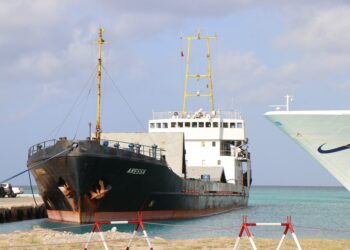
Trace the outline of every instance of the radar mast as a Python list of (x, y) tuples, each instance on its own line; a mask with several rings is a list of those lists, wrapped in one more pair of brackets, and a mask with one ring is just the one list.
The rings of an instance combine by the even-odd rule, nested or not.
[(96, 127), (95, 136), (97, 141), (100, 141), (101, 133), (102, 132), (101, 127), (101, 110), (100, 112), (101, 106), (101, 79), (102, 73), (101, 75), (102, 67), (102, 46), (105, 42), (102, 37), (102, 32), (103, 34), (104, 30), (105, 29), (101, 28), (99, 30), (99, 38), (97, 42), (98, 44), (98, 57), (97, 76), (97, 108)]
[[(211, 60), (211, 56), (210, 39), (217, 39), (217, 36), (201, 36), (199, 31), (196, 36), (181, 37), (182, 40), (187, 40), (186, 68), (185, 72), (184, 91), (183, 102), (182, 113), (182, 117), (184, 117), (186, 113), (186, 106), (188, 97), (209, 97), (210, 105), (211, 112), (214, 112), (213, 88), (212, 83), (212, 75)], [(203, 74), (189, 74), (189, 63), (190, 55), (191, 41), (193, 40), (205, 40), (206, 42), (207, 53), (206, 58), (207, 56), (207, 72)], [(207, 86), (209, 90), (209, 93), (203, 93), (203, 94), (198, 91), (197, 93), (189, 93), (187, 89), (188, 89), (188, 82), (189, 78), (194, 78), (198, 80), (202, 78), (207, 78), (209, 82)]]

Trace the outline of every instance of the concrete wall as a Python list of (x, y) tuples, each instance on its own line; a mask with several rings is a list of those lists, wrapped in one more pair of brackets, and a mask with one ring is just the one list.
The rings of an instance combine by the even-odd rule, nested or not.
[(101, 138), (104, 139), (110, 140), (127, 142), (144, 145), (151, 146), (154, 144), (158, 145), (158, 148), (165, 150), (164, 154), (169, 167), (179, 176), (183, 177), (182, 171), (184, 158), (183, 154), (184, 150), (184, 134), (180, 132), (176, 132), (172, 133), (166, 132), (168, 133), (102, 133)]
[[(32, 219), (47, 218), (47, 212), (45, 207), (44, 204), (42, 204), (38, 206), (25, 206), (11, 207), (7, 208), (3, 207), (0, 208), (0, 223), (2, 223), (14, 221), (27, 220)], [(19, 198), (15, 198), (13, 199), (17, 199)]]

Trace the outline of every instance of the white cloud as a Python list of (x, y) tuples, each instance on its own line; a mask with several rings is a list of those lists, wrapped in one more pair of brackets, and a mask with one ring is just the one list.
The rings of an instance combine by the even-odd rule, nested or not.
[(165, 0), (147, 0), (143, 1), (133, 0), (126, 1), (122, 0), (116, 1), (110, 0), (105, 2), (107, 4), (101, 7), (107, 11), (112, 11), (119, 10), (134, 13), (149, 13), (150, 15), (159, 14), (159, 13), (181, 17), (203, 17), (205, 16), (210, 17), (226, 15), (237, 11), (249, 6), (256, 5), (260, 5), (270, 1), (268, 0), (259, 1), (253, 0), (194, 0), (190, 1), (186, 0), (169, 1)]
[(164, 13), (160, 13), (153, 15), (149, 13), (127, 13), (119, 15), (116, 21), (112, 31), (118, 40), (117, 41), (121, 39), (129, 41), (133, 38), (137, 37), (137, 38), (141, 39), (147, 37), (152, 36), (160, 31), (162, 31), (170, 26), (172, 26), (177, 23), (178, 19), (174, 17)]
[(318, 9), (312, 12), (304, 13), (303, 17), (296, 15), (304, 21), (302, 22), (298, 21), (294, 22), (295, 27), (291, 30), (276, 39), (276, 44), (282, 48), (290, 49), (290, 48), (302, 50), (304, 52), (308, 53), (312, 52), (316, 53), (323, 52), (343, 52), (350, 53), (350, 6), (342, 5), (327, 9)]
[(259, 78), (266, 73), (266, 68), (258, 59), (253, 52), (243, 53), (236, 51), (230, 51), (219, 54), (216, 58), (215, 69), (216, 74), (215, 78), (217, 82), (221, 85), (225, 86), (229, 89), (239, 89), (249, 84)]
[(54, 73), (61, 70), (62, 66), (62, 62), (56, 55), (52, 53), (47, 51), (42, 52), (29, 55), (25, 55), (15, 62), (15, 64), (11, 67), (13, 75), (18, 75), (22, 77), (27, 77), (29, 76), (37, 78), (46, 79), (52, 77)]
[(30, 26), (37, 26), (41, 27), (50, 25), (53, 22), (58, 22), (61, 18), (61, 12), (65, 5), (66, 1), (56, 0), (52, 0), (48, 1), (44, 0), (34, 0), (30, 1), (22, 0), (17, 0), (13, 1), (0, 1), (0, 27), (10, 29), (15, 27), (19, 27), (30, 28)]

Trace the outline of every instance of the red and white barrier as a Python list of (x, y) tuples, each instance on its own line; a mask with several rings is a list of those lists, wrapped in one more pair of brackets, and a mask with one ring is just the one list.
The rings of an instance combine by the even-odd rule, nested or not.
[(287, 216), (287, 222), (277, 223), (248, 223), (247, 220), (247, 216), (243, 216), (243, 222), (239, 234), (237, 238), (233, 250), (237, 250), (240, 241), (244, 232), (246, 233), (251, 244), (253, 249), (257, 250), (257, 248), (254, 242), (252, 235), (249, 230), (248, 226), (284, 226), (285, 228), (280, 241), (276, 249), (276, 250), (280, 249), (288, 231), (290, 231), (294, 240), (298, 250), (302, 250), (302, 249), (294, 231), (294, 229), (291, 222), (291, 216)]
[(153, 248), (142, 221), (142, 212), (138, 212), (138, 219), (136, 220), (122, 221), (109, 221), (95, 222), (88, 240), (85, 246), (84, 250), (87, 250), (88, 248), (89, 243), (92, 237), (97, 228), (101, 239), (104, 246), (105, 250), (108, 250), (108, 248), (106, 240), (104, 239), (102, 231), (100, 225), (102, 224), (106, 225), (107, 224), (136, 224), (136, 226), (131, 238), (128, 243), (126, 250), (129, 250), (132, 242), (136, 235), (139, 228), (141, 228), (147, 243), (150, 250), (153, 250)]

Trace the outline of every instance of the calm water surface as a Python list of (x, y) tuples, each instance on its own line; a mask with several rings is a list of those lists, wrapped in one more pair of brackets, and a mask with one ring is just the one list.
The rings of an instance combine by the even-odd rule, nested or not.
[[(280, 222), (285, 221), (287, 215), (291, 215), (293, 224), (295, 228), (296, 233), (299, 238), (329, 238), (350, 239), (350, 193), (344, 187), (253, 187), (250, 194), (249, 207), (242, 209), (238, 209), (231, 212), (203, 218), (187, 220), (169, 221), (153, 222), (157, 224), (145, 224), (147, 230), (149, 235), (162, 237), (168, 239), (180, 239), (221, 236), (237, 236), (242, 221), (242, 215), (248, 215), (248, 221), (255, 222)], [(72, 224), (50, 222), (46, 219), (34, 220), (0, 224), (0, 232), (5, 233), (17, 230), (29, 230), (36, 226), (58, 230), (69, 231), (76, 233), (85, 233), (91, 231), (91, 226), (79, 226)], [(283, 231), (281, 227), (257, 227), (252, 229), (253, 233), (257, 237), (279, 238)], [(117, 225), (118, 231), (131, 232), (134, 227), (129, 225)], [(103, 230), (109, 230), (112, 226), (103, 226)]]

